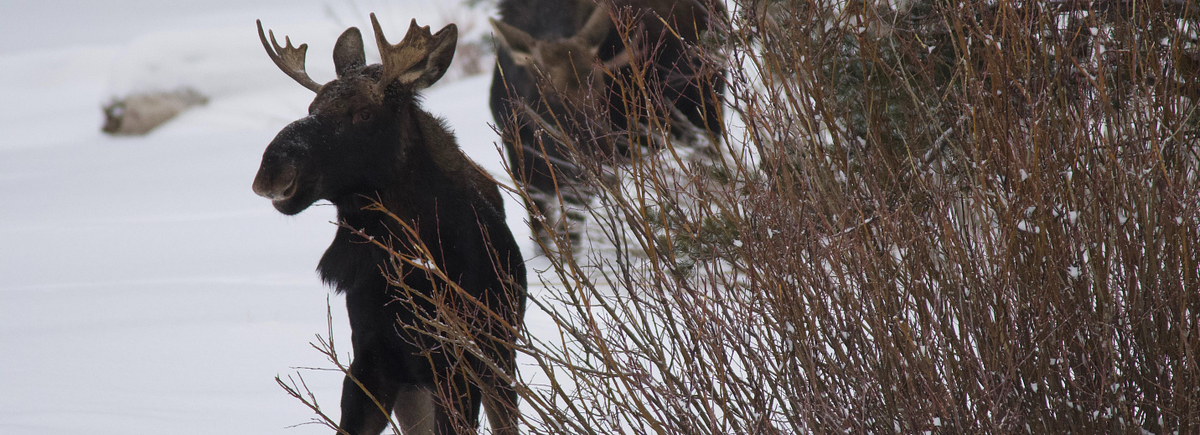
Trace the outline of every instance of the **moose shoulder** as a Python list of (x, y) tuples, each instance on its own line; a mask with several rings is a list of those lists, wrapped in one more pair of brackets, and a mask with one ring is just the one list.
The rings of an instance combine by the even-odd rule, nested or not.
[[(272, 32), (269, 42), (259, 22), (260, 39), (272, 60), (295, 81), (317, 93), (306, 116), (287, 125), (266, 148), (252, 189), (284, 214), (298, 214), (320, 199), (334, 203), (341, 226), (317, 267), (323, 280), (346, 296), (355, 356), (342, 391), (340, 428), (351, 434), (378, 434), (386, 427), (388, 415), (393, 410), (405, 433), (457, 433), (456, 429), (477, 426), (481, 402), (488, 413), (494, 434), (516, 433), (516, 393), (506, 379), (516, 371), (513, 341), (523, 315), (526, 278), (522, 255), (505, 221), (500, 193), (495, 183), (464, 155), (444, 123), (419, 107), (418, 93), (440, 79), (450, 64), (458, 37), (453, 23), (435, 33), (413, 21), (400, 43), (389, 44), (373, 13), (371, 19), (383, 63), (366, 66), (362, 36), (357, 28), (347, 29), (338, 40), (333, 54), (337, 79), (321, 85), (310, 78), (303, 67), (307, 46), (279, 46)], [(471, 338), (490, 361), (450, 349), (419, 331), (431, 332), (421, 319), (438, 310), (450, 309), (472, 318)], [(429, 265), (394, 264), (386, 250), (364, 242), (362, 234), (397, 237), (389, 241), (396, 252), (431, 259), (439, 274), (429, 273)], [(493, 362), (504, 374), (489, 369)], [(386, 408), (382, 413), (372, 397)]]

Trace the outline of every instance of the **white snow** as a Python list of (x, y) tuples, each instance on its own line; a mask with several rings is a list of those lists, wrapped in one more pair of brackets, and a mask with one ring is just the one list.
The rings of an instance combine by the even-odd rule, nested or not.
[[(0, 392), (0, 434), (329, 433), (317, 425), (286, 428), (310, 420), (310, 412), (275, 385), (274, 376), (294, 373), (293, 367), (328, 367), (309, 342), (326, 331), (326, 302), (332, 305), (336, 340), (349, 352), (349, 335), (342, 300), (323, 287), (313, 269), (334, 231), (332, 207), (318, 205), (294, 218), (281, 215), (249, 189), (263, 150), (279, 129), (304, 113), (312, 95), (278, 71), (261, 50), (253, 19), (298, 43), (309, 43), (308, 70), (317, 81), (332, 79), (331, 46), (346, 22), (362, 27), (370, 11), (378, 12), (387, 32), (400, 35), (411, 17), (440, 28), (446, 17), (469, 17), (478, 11), (459, 12), (435, 2), (226, 0), (80, 2), (45, 0), (34, 2), (4, 2), (0, 19), (0, 98)], [(503, 181), (503, 171), (487, 105), (490, 74), (461, 79), (449, 78), (425, 93), (425, 108), (447, 119), (465, 152)], [(212, 97), (209, 105), (190, 111), (144, 138), (111, 138), (100, 133), (102, 103), (129, 91), (190, 85)], [(342, 377), (334, 372), (302, 371), (325, 409), (336, 415)], [(523, 207), (510, 197), (506, 210), (517, 240), (529, 240)], [(531, 241), (521, 247), (532, 258)]]

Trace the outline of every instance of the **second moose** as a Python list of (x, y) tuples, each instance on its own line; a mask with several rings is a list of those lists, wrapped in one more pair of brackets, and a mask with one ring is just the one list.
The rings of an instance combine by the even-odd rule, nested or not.
[(515, 0), (500, 1), (500, 20), (492, 22), (499, 45), (490, 102), (495, 121), (503, 136), (515, 181), (527, 187), (532, 227), (544, 244), (548, 242), (544, 226), (567, 230), (573, 240), (579, 239), (578, 224), (591, 194), (577, 181), (592, 158), (607, 163), (627, 158), (637, 143), (655, 145), (652, 141), (633, 138), (650, 136), (655, 125), (665, 125), (676, 138), (698, 131), (717, 139), (724, 131), (721, 106), (724, 92), (724, 74), (701, 48), (701, 39), (726, 13), (720, 2), (707, 0)]

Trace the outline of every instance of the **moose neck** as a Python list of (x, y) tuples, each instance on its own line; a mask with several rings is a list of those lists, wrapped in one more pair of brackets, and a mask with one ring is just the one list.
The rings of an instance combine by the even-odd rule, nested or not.
[[(332, 201), (337, 208), (340, 226), (332, 243), (321, 260), (318, 269), (324, 281), (342, 292), (376, 281), (379, 276), (378, 262), (387, 257), (381, 249), (368, 243), (357, 231), (372, 237), (395, 237), (401, 240), (406, 238), (404, 225), (416, 229), (421, 240), (432, 248), (440, 248), (439, 238), (454, 237), (455, 226), (438, 224), (471, 212), (463, 192), (458, 192), (453, 159), (446, 159), (446, 153), (459, 153), (453, 137), (436, 118), (420, 110), (411, 110), (408, 118), (399, 120), (400, 126), (395, 145), (396, 153), (383, 183), (374, 189), (363, 189), (340, 196)], [(371, 208), (377, 202), (396, 218)]]
[[(377, 211), (365, 210), (377, 202), (389, 212), (410, 225), (436, 217), (435, 203), (443, 196), (450, 181), (445, 166), (440, 160), (443, 148), (456, 148), (453, 139), (432, 116), (420, 110), (409, 110), (407, 118), (398, 120), (399, 128), (392, 148), (396, 150), (391, 163), (375, 186), (358, 188), (331, 201), (337, 206), (339, 220), (358, 228), (369, 229), (382, 219), (395, 220)], [(394, 228), (399, 225), (387, 225)]]

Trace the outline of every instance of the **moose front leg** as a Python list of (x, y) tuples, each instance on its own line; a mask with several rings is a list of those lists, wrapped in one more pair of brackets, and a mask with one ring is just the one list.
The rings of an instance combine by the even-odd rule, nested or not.
[(406, 385), (401, 388), (397, 396), (394, 411), (403, 434), (408, 435), (423, 435), (435, 433), (435, 423), (434, 419), (436, 404), (433, 391), (428, 388), (415, 385)]
[(379, 435), (388, 424), (388, 417), (391, 411), (401, 384), (383, 355), (365, 348), (361, 354), (356, 348), (356, 358), (351, 364), (350, 373), (344, 380), (341, 402), (341, 420), (339, 426), (342, 430), (351, 435)]

